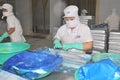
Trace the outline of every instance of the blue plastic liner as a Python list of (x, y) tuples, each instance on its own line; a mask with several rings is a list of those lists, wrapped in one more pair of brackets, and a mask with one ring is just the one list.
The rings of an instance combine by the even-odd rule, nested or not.
[(81, 67), (77, 70), (77, 74), (76, 72), (75, 75), (76, 80), (120, 80), (120, 68), (115, 65), (110, 59), (104, 59), (106, 60), (102, 60), (98, 62), (85, 65), (85, 66)]
[(61, 56), (57, 55), (58, 54), (52, 55), (54, 54), (45, 53), (38, 51), (40, 52), (23, 52), (14, 56), (8, 60), (4, 63), (2, 69), (9, 72), (16, 74), (18, 74), (29, 79), (33, 79), (32, 80), (34, 79), (41, 78), (46, 76), (55, 70), (62, 62), (63, 61)]
[(39, 51), (46, 53), (55, 54), (57, 54), (63, 57), (63, 61), (61, 65), (56, 71), (61, 73), (70, 74), (68, 75), (73, 75), (76, 70), (77, 69), (82, 66), (90, 62), (91, 58), (91, 55), (87, 54), (84, 54), (84, 52), (81, 52), (77, 53), (79, 52), (66, 51), (59, 49), (55, 49), (47, 47), (40, 47), (32, 51), (36, 52), (40, 52)]

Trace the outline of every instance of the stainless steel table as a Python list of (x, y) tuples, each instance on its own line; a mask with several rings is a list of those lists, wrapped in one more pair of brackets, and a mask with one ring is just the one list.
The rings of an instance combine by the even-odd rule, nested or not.
[(36, 79), (39, 80), (74, 80), (74, 75), (70, 74), (62, 73), (57, 72), (59, 73), (56, 72), (54, 72), (49, 75), (40, 79)]

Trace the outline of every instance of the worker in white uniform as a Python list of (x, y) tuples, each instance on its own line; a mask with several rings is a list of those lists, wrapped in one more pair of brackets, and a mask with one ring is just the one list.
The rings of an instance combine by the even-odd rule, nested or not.
[(25, 42), (26, 41), (23, 35), (23, 31), (21, 25), (19, 21), (15, 16), (13, 12), (13, 6), (10, 4), (6, 3), (2, 5), (2, 10), (3, 16), (1, 17), (7, 17), (6, 22), (7, 20), (7, 27), (8, 31), (4, 33), (0, 36), (0, 42), (4, 39), (8, 37), (10, 37), (11, 41), (14, 42)]
[(81, 16), (86, 16), (88, 12), (86, 9), (83, 9), (81, 12)]
[(88, 26), (84, 24), (81, 24), (79, 20), (78, 11), (78, 7), (74, 5), (71, 5), (67, 7), (64, 9), (64, 17), (63, 17), (66, 23), (67, 24), (65, 24), (59, 28), (55, 36), (54, 37), (54, 43), (53, 41), (54, 45), (54, 48), (60, 48), (64, 50), (76, 51), (77, 49), (77, 51), (88, 50), (92, 49), (93, 45), (93, 42), (90, 30)]
[(112, 14), (107, 17), (104, 22), (104, 24), (108, 24), (109, 31), (119, 31), (119, 29), (120, 17), (117, 15), (115, 7), (113, 10), (112, 8)]

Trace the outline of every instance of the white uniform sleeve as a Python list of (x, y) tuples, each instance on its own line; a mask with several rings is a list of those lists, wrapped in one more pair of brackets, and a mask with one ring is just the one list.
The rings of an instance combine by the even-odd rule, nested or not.
[(91, 32), (89, 28), (90, 27), (86, 27), (86, 30), (84, 36), (84, 42), (94, 41), (92, 39), (92, 37)]
[(61, 26), (57, 31), (56, 35), (53, 37), (56, 38), (59, 40), (61, 40), (61, 36), (64, 35), (65, 27), (65, 25)]
[(55, 34), (54, 38), (60, 40), (61, 29), (59, 28), (57, 31), (56, 36)]
[(15, 28), (15, 22), (13, 17), (9, 17), (7, 20), (8, 28)]

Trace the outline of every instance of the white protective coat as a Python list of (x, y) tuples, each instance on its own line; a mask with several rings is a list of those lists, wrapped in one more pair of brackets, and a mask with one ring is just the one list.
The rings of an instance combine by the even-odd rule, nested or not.
[(7, 12), (3, 12), (3, 17), (6, 16), (7, 18), (6, 22), (7, 20), (7, 29), (9, 30), (11, 28), (15, 28), (15, 30), (10, 36), (11, 41), (14, 42), (25, 42), (26, 41), (23, 35), (23, 32), (22, 27), (19, 21), (15, 16), (12, 11), (13, 8), (12, 5), (5, 3), (7, 4), (3, 4), (2, 8), (6, 9), (9, 11)]
[(112, 12), (112, 14), (105, 19), (104, 23), (108, 24), (110, 32), (112, 30), (119, 30), (120, 17), (117, 15), (116, 10), (117, 9), (113, 9)]
[[(63, 43), (61, 44), (70, 43), (82, 43), (86, 42), (93, 41), (92, 38), (90, 30), (88, 26), (80, 23), (75, 29), (74, 28), (72, 32), (71, 29), (66, 26), (66, 24), (60, 27), (57, 32), (54, 38), (59, 40)], [(68, 51), (79, 52), (84, 53), (79, 50), (75, 49), (72, 49)]]
[(62, 42), (63, 44), (66, 43), (73, 43), (80, 42), (80, 43), (92, 41), (92, 38), (90, 30), (88, 26), (80, 23), (75, 29), (74, 28), (72, 32), (70, 28), (67, 28), (66, 24), (60, 27), (57, 32), (54, 38), (56, 38)]
[(10, 28), (15, 28), (15, 30), (10, 36), (12, 42), (25, 42), (26, 41), (23, 35), (22, 36), (23, 31), (20, 23), (18, 19), (13, 15), (7, 17), (7, 22), (8, 26), (7, 26), (9, 31)]

